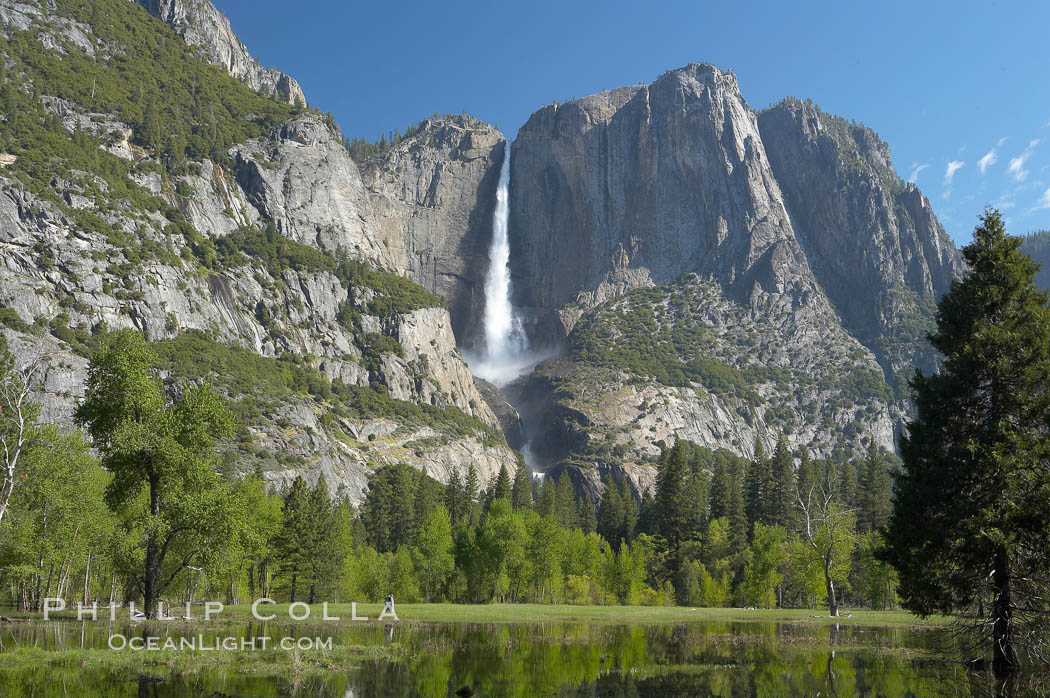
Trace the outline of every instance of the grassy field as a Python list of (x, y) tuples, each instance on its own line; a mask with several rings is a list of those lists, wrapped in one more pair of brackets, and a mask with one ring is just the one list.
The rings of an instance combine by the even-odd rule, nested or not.
[[(901, 627), (940, 624), (947, 621), (941, 618), (922, 619), (905, 611), (844, 610), (839, 618), (829, 618), (825, 609), (763, 609), (630, 606), (590, 606), (535, 604), (395, 604), (400, 622), (478, 623), (580, 622), (610, 624), (644, 624), (707, 621), (734, 622), (787, 622), (824, 624), (831, 623)], [(382, 604), (357, 604), (357, 614), (375, 621), (382, 609)], [(350, 604), (329, 604), (329, 614), (348, 622), (351, 616)], [(277, 613), (279, 621), (288, 619), (288, 605), (283, 604), (275, 606), (262, 606), (259, 612), (267, 615)], [(251, 617), (250, 605), (227, 606), (223, 615), (234, 617)], [(315, 606), (312, 618), (321, 618), (320, 606)]]
[[(785, 622), (815, 624), (832, 623), (891, 627), (926, 626), (946, 623), (947, 619), (939, 617), (923, 619), (903, 610), (875, 611), (861, 609), (843, 609), (839, 618), (828, 617), (826, 609), (765, 609), (632, 606), (596, 606), (529, 604), (420, 604), (395, 604), (399, 620), (403, 623), (503, 623), (576, 622), (606, 624), (655, 624), (710, 621), (725, 622)], [(251, 605), (228, 605), (209, 623), (251, 620)], [(288, 604), (260, 605), (260, 615), (276, 615), (274, 622), (291, 622)], [(376, 622), (383, 608), (380, 603), (363, 603), (356, 606), (357, 617), (368, 617), (368, 622)], [(351, 623), (352, 605), (339, 603), (328, 605), (328, 615), (341, 618), (340, 623)], [(322, 607), (317, 604), (311, 607), (310, 622), (322, 620)], [(74, 619), (75, 610), (50, 614), (55, 619)], [(203, 610), (196, 605), (192, 612), (199, 617)], [(182, 612), (177, 607), (171, 612), (177, 615)]]

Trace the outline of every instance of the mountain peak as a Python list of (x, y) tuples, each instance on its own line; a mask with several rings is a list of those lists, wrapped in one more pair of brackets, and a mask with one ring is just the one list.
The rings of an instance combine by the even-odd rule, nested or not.
[(234, 32), (228, 19), (209, 0), (135, 0), (148, 12), (168, 25), (190, 45), (199, 48), (203, 59), (226, 70), (230, 75), (239, 79), (253, 89), (274, 94), (287, 103), (306, 105), (306, 98), (300, 86), (293, 78), (275, 69), (265, 67), (249, 53), (245, 45)]

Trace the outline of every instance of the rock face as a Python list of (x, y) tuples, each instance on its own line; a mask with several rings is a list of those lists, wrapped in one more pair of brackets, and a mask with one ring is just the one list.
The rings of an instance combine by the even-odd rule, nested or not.
[[(333, 123), (312, 111), (280, 108), (280, 118), (252, 119), (254, 127), (191, 162), (161, 162), (145, 144), (134, 110), (91, 113), (70, 94), (32, 96), (51, 136), (94, 142), (98, 149), (27, 187), (18, 157), (0, 153), (0, 325), (21, 360), (46, 348), (50, 360), (42, 400), (46, 418), (65, 421), (82, 389), (92, 336), (104, 329), (135, 328), (182, 351), (183, 369), (229, 379), (221, 387), (250, 415), (234, 450), (244, 466), (260, 460), (273, 483), (321, 474), (359, 500), (369, 472), (383, 463), (409, 462), (441, 480), (474, 462), (483, 483), (519, 461), (498, 430), (516, 447), (528, 446), (540, 465), (569, 470), (579, 488), (594, 494), (601, 472), (625, 472), (639, 493), (650, 485), (659, 447), (679, 437), (748, 455), (756, 439), (771, 448), (779, 433), (825, 457), (873, 441), (890, 449), (907, 407), (897, 377), (910, 366), (935, 361), (920, 342), (936, 300), (962, 268), (922, 193), (896, 177), (887, 147), (871, 131), (790, 100), (758, 115), (745, 103), (733, 74), (698, 63), (665, 74), (651, 84), (623, 88), (536, 111), (513, 143), (510, 235), (516, 304), (526, 312), (534, 344), (557, 345), (563, 353), (504, 391), (475, 382), (458, 347), (470, 348), (482, 314), (495, 191), (508, 142), (494, 127), (467, 116), (434, 117), (388, 150), (356, 163)], [(295, 81), (254, 61), (220, 12), (204, 0), (140, 0), (106, 7), (112, 16), (134, 11), (138, 31), (171, 37), (142, 7), (200, 49), (199, 55), (261, 92), (291, 103), (305, 101)], [(100, 55), (113, 47), (62, 11), (84, 19), (83, 6), (0, 0), (0, 32), (31, 30), (47, 51)], [(15, 64), (8, 78), (34, 85), (31, 63)], [(277, 107), (271, 99), (245, 93), (256, 113)]]
[[(360, 499), (369, 471), (384, 463), (407, 462), (442, 480), (473, 463), (484, 485), (504, 466), (513, 473), (518, 459), (499, 433), (501, 425), (475, 383), (457, 345), (450, 314), (441, 301), (396, 276), (415, 277), (439, 292), (452, 294), (456, 283), (441, 281), (459, 274), (468, 279), (471, 262), (451, 260), (471, 229), (471, 211), (495, 194), (482, 192), (490, 169), (498, 169), (504, 140), (494, 128), (465, 117), (431, 120), (415, 136), (369, 166), (371, 186), (388, 176), (382, 192), (366, 187), (335, 126), (310, 111), (278, 125), (266, 136), (231, 146), (220, 162), (190, 161), (165, 177), (149, 151), (131, 143), (134, 131), (116, 114), (90, 114), (70, 100), (42, 94), (41, 108), (55, 116), (58, 139), (78, 131), (97, 139), (101, 157), (127, 164), (130, 195), (116, 194), (103, 176), (73, 168), (51, 178), (40, 195), (13, 177), (0, 177), (0, 322), (14, 352), (22, 362), (46, 350), (48, 369), (40, 399), (46, 419), (68, 423), (76, 399), (82, 394), (93, 333), (132, 327), (181, 349), (173, 373), (184, 367), (192, 380), (207, 376), (229, 395), (250, 416), (234, 450), (243, 468), (260, 462), (271, 482), (282, 483), (301, 473), (313, 481), (322, 472), (333, 490), (343, 485), (352, 501)], [(207, 2), (160, 2), (147, 7), (253, 87), (276, 76), (252, 62), (222, 16)], [(0, 31), (20, 30), (32, 24), (64, 50), (78, 50), (81, 34), (89, 47), (101, 45), (88, 26), (75, 23), (40, 3), (12, 5), (0, 0)], [(248, 233), (257, 243), (216, 257), (216, 247)], [(309, 377), (308, 385), (289, 388), (280, 377), (292, 368)], [(339, 269), (342, 258), (363, 264), (369, 273), (356, 278)], [(440, 264), (419, 252), (447, 248)], [(212, 359), (226, 362), (226, 369), (206, 368)], [(254, 373), (234, 378), (247, 364)]]
[(263, 67), (250, 53), (234, 32), (229, 21), (212, 3), (205, 0), (135, 0), (154, 16), (168, 25), (189, 44), (200, 48), (202, 58), (224, 69), (232, 76), (241, 80), (250, 87), (266, 94), (273, 94), (289, 104), (308, 104), (300, 86), (293, 78), (275, 69)]
[(483, 281), (487, 266), (494, 197), (506, 142), (502, 134), (493, 127), (470, 116), (453, 115), (424, 121), (415, 134), (388, 152), (363, 164), (362, 171), (363, 182), (372, 195), (369, 212), (370, 230), (374, 236), (395, 242), (402, 254), (398, 264), (402, 274), (448, 301), (453, 323), (461, 345), (471, 347), (483, 308)]
[(807, 260), (849, 330), (874, 352), (888, 373), (896, 373), (916, 364), (928, 370), (933, 361), (922, 338), (931, 307), (963, 270), (963, 261), (934, 215), (929, 202), (913, 184), (906, 184), (895, 172), (888, 147), (871, 129), (822, 112), (813, 103), (787, 100), (759, 114), (758, 121), (764, 143)]
[(804, 300), (816, 295), (816, 286), (803, 257), (762, 144), (756, 117), (739, 93), (735, 76), (700, 63), (664, 75), (651, 85), (622, 88), (537, 111), (522, 128), (513, 146), (511, 201), (511, 237), (515, 245), (516, 283), (523, 306), (548, 310), (576, 300), (581, 290), (592, 295), (585, 302), (600, 302), (633, 285), (669, 282), (688, 270), (715, 277), (738, 298), (748, 297), (757, 286), (761, 294), (785, 294)]
[[(538, 428), (537, 449), (552, 462), (594, 464), (650, 460), (661, 442), (683, 438), (748, 454), (756, 437), (769, 445), (782, 430), (826, 456), (839, 444), (859, 448), (870, 438), (892, 450), (906, 404), (900, 376), (915, 364), (930, 366), (936, 361), (923, 342), (937, 299), (962, 270), (961, 260), (918, 189), (903, 183), (893, 170), (889, 150), (870, 129), (824, 114), (811, 105), (788, 101), (757, 115), (740, 96), (735, 76), (703, 63), (668, 72), (650, 85), (626, 87), (538, 110), (522, 128), (513, 145), (511, 197), (512, 263), (518, 300), (532, 318), (534, 336), (568, 345), (567, 358), (541, 365), (531, 386), (549, 397), (536, 411), (555, 414)], [(684, 386), (653, 376), (653, 347), (639, 348), (636, 338), (662, 332), (681, 364), (701, 361)], [(739, 375), (733, 381), (750, 386), (750, 404), (743, 405), (699, 379), (715, 359)], [(640, 321), (630, 288), (658, 285), (645, 295), (645, 322)], [(596, 327), (605, 328), (597, 343), (580, 341)], [(634, 367), (616, 361), (616, 353), (637, 358)], [(536, 425), (536, 416), (525, 409), (522, 419)], [(698, 283), (681, 281), (685, 273), (697, 274)], [(587, 350), (610, 346), (611, 355)]]
[(338, 135), (313, 115), (303, 115), (284, 124), (267, 138), (233, 148), (237, 183), (243, 191), (246, 199), (265, 219), (273, 222), (278, 232), (294, 240), (332, 252), (341, 249), (355, 257), (372, 260), (389, 269), (401, 270), (401, 260), (397, 242), (373, 234), (366, 217), (369, 206), (368, 197), (356, 165), (338, 139)]

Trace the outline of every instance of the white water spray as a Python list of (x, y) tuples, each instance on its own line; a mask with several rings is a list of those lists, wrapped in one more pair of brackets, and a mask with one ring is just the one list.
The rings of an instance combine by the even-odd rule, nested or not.
[(508, 236), (510, 168), (510, 144), (507, 142), (498, 184), (496, 205), (493, 218), (493, 232), (489, 255), (489, 267), (485, 282), (485, 308), (484, 323), (485, 349), (482, 355), (468, 359), (475, 374), (501, 387), (521, 375), (536, 363), (536, 358), (530, 354), (526, 335), (519, 316), (512, 304), (512, 289), (509, 263), (510, 251)]

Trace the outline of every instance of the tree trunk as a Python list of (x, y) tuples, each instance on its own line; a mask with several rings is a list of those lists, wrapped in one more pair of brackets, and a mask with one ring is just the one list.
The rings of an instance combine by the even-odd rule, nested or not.
[(291, 581), (290, 598), (290, 602), (293, 603), (296, 601), (296, 587), (297, 575), (293, 572)]
[(838, 617), (839, 613), (834, 584), (831, 576), (830, 561), (825, 561), (824, 572), (826, 584), (828, 608), (830, 617)]
[(996, 553), (993, 583), (995, 594), (992, 607), (993, 621), (993, 674), (1001, 679), (1017, 670), (1018, 662), (1013, 642), (1012, 605), (1010, 590), (1010, 574), (1009, 563), (1005, 548), (1000, 546)]
[(89, 585), (91, 559), (91, 555), (89, 552), (86, 557), (86, 559), (83, 586), (82, 605), (86, 606), (88, 601)]
[[(146, 547), (145, 562), (144, 607), (143, 611), (147, 618), (151, 619), (155, 617), (159, 595), (159, 582), (161, 562), (159, 546), (155, 535), (151, 533), (148, 538)], [(150, 499), (150, 512), (153, 518), (159, 516), (159, 478), (156, 473), (151, 472), (149, 477)]]

